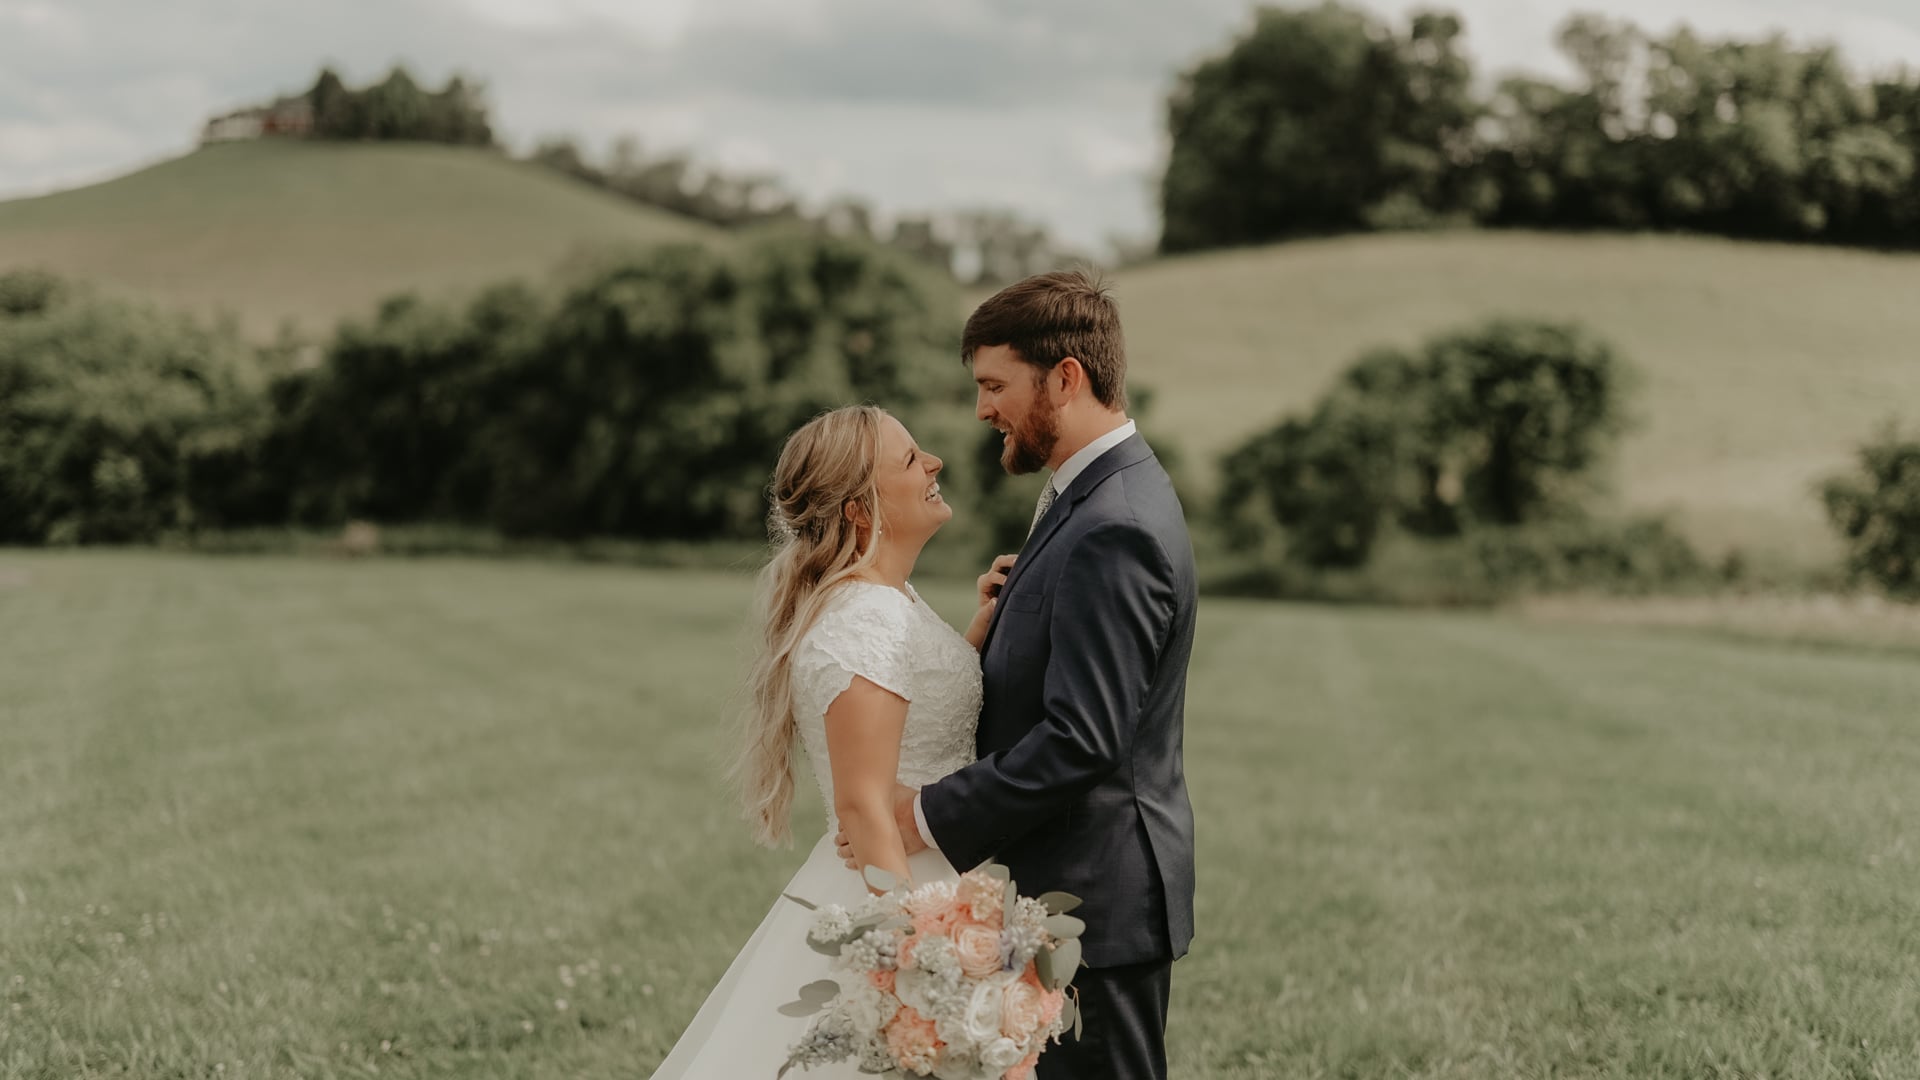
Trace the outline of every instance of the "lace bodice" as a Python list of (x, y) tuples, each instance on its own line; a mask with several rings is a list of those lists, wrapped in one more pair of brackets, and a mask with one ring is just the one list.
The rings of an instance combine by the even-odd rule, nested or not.
[(901, 783), (921, 787), (975, 760), (975, 731), (982, 700), (980, 659), (972, 646), (909, 588), (910, 595), (882, 584), (851, 580), (837, 587), (826, 608), (794, 649), (791, 673), (794, 710), (799, 736), (827, 809), (829, 834), (837, 830), (825, 725), (826, 710), (857, 674), (909, 701), (897, 772)]

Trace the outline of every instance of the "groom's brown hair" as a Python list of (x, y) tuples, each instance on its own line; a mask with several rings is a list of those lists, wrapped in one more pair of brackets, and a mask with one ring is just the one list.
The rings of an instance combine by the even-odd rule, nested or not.
[(979, 348), (1005, 345), (1036, 371), (1036, 379), (1050, 371), (1067, 357), (1075, 357), (1085, 371), (1094, 398), (1111, 410), (1127, 408), (1125, 345), (1117, 308), (1104, 281), (1089, 272), (1074, 270), (1034, 275), (1001, 290), (976, 308), (963, 328), (962, 361), (970, 364)]

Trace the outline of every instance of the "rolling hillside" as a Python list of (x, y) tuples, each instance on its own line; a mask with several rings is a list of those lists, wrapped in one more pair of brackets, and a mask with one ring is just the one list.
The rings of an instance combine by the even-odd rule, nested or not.
[[(1801, 561), (1831, 560), (1835, 549), (1810, 486), (1889, 416), (1920, 424), (1920, 256), (1677, 237), (1454, 232), (1353, 237), (1157, 260), (1116, 274), (1136, 381), (1159, 391), (1149, 428), (1178, 440), (1203, 491), (1219, 453), (1288, 412), (1308, 405), (1344, 365), (1375, 344), (1416, 345), (1430, 334), (1500, 314), (1582, 320), (1615, 343), (1640, 373), (1631, 401), (1638, 419), (1617, 465), (1618, 491), (1629, 506), (1674, 509), (1692, 534), (1714, 549), (1732, 544)], [(554, 174), (483, 152), (419, 144), (329, 144), (277, 142), (219, 145), (114, 181), (57, 195), (0, 203), (0, 268), (37, 264), (195, 310), (233, 310), (254, 332), (269, 333), (287, 319), (318, 331), (396, 291), (450, 292), (515, 276), (542, 276), (571, 255), (596, 246), (665, 241), (725, 242), (727, 232), (617, 199)]]
[(235, 312), (249, 329), (267, 333), (289, 318), (310, 329), (325, 329), (342, 316), (364, 311), (382, 297), (411, 288), (434, 293), (547, 272), (572, 253), (598, 246), (669, 241), (712, 241), (725, 234), (702, 223), (638, 206), (545, 170), (482, 151), (424, 144), (333, 144), (276, 141), (217, 145), (106, 183), (38, 198), (0, 202), (0, 268), (40, 266), (195, 310)]
[(1630, 506), (1677, 509), (1689, 532), (1713, 548), (1732, 543), (1801, 560), (1831, 558), (1833, 548), (1812, 486), (1889, 416), (1920, 424), (1920, 257), (1679, 237), (1434, 232), (1318, 241), (1162, 260), (1119, 273), (1115, 286), (1127, 324), (1132, 375), (1160, 392), (1149, 424), (1178, 438), (1205, 484), (1219, 451), (1315, 400), (1339, 371), (1371, 345), (1416, 346), (1429, 335), (1498, 314), (1580, 320), (1612, 341), (1639, 372), (1630, 400), (1637, 418), (1616, 467), (1619, 493)]

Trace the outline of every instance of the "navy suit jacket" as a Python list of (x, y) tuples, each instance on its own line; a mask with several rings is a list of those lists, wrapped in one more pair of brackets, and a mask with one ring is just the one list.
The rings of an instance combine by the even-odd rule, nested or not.
[(977, 734), (978, 761), (923, 789), (920, 802), (932, 837), (953, 865), (965, 870), (991, 859), (1007, 865), (1025, 896), (1059, 889), (1082, 897), (1084, 962), (1094, 968), (1173, 960), (1186, 953), (1193, 934), (1194, 856), (1193, 819), (1182, 763), (1185, 689), (1196, 619), (1196, 572), (1184, 515), (1169, 476), (1137, 433), (1096, 459), (1063, 491), (1028, 540), (1003, 588), (983, 650), (984, 703)]

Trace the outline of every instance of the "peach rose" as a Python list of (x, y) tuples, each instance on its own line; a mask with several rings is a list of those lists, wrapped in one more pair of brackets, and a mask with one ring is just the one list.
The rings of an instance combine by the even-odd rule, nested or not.
[(903, 1070), (923, 1076), (929, 1075), (937, 1065), (942, 1044), (938, 1038), (935, 1024), (910, 1007), (903, 1007), (888, 1024), (885, 1030), (888, 1050)]
[(1031, 984), (1023, 980), (1017, 980), (1008, 985), (1002, 998), (1000, 1030), (1003, 1035), (1018, 1042), (1024, 1042), (1044, 1026), (1044, 995)]
[(977, 924), (970, 924), (960, 929), (954, 936), (954, 946), (959, 958), (962, 971), (966, 976), (973, 978), (983, 978), (1002, 970), (1003, 966), (999, 931)]
[(964, 922), (966, 915), (964, 908), (956, 902), (950, 902), (946, 907), (937, 911), (930, 911), (912, 917), (912, 924), (916, 934), (937, 937), (944, 937), (950, 935)]
[(874, 987), (885, 992), (891, 993), (895, 990), (896, 971), (883, 969), (869, 972), (869, 980)]
[(1004, 1080), (1033, 1080), (1039, 1055), (1035, 1050), (1005, 1073)]
[(956, 886), (950, 882), (941, 881), (930, 883), (911, 893), (903, 905), (917, 934), (940, 936), (947, 936), (961, 924), (967, 913), (959, 898)]

